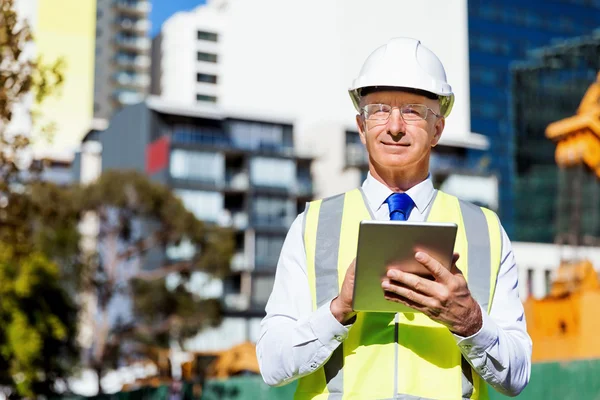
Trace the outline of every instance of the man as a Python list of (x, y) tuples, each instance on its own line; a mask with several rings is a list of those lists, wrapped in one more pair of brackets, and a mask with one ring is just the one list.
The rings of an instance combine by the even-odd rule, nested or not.
[[(529, 380), (531, 364), (531, 340), (527, 333), (522, 304), (518, 296), (517, 269), (509, 240), (495, 214), (434, 189), (429, 172), (430, 151), (439, 141), (454, 100), (443, 66), (437, 57), (417, 40), (397, 37), (375, 50), (367, 59), (349, 92), (358, 112), (356, 120), (360, 136), (369, 154), (369, 174), (362, 187), (338, 196), (312, 202), (291, 226), (281, 252), (273, 290), (267, 306), (257, 350), (262, 376), (268, 385), (282, 385), (299, 379), (296, 398), (305, 399), (487, 399), (487, 383), (502, 393), (513, 396), (521, 392)], [(414, 257), (434, 276), (433, 280), (391, 269), (383, 281), (381, 293), (373, 293), (417, 309), (422, 313), (356, 313), (351, 310), (358, 226), (360, 219), (457, 222), (459, 228), (452, 267), (449, 271), (427, 254), (417, 253)]]

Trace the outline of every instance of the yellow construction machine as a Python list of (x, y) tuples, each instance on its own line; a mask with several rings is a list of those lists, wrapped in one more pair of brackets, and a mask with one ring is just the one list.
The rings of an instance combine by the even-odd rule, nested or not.
[[(600, 331), (600, 319), (597, 312), (600, 307), (600, 281), (590, 259), (566, 259), (561, 262), (549, 294), (543, 299), (528, 298), (525, 303), (525, 308), (529, 332), (533, 341), (533, 362), (581, 359), (588, 358), (600, 358), (600, 342), (597, 338)], [(586, 173), (591, 173), (600, 179), (600, 72), (595, 83), (591, 85), (585, 94), (575, 115), (550, 124), (546, 128), (546, 137), (556, 143), (555, 160), (558, 166), (562, 169), (585, 167)], [(577, 207), (573, 207), (571, 221), (575, 221), (566, 237), (566, 243), (561, 240), (561, 244), (580, 245), (579, 221), (585, 217)], [(574, 196), (581, 196), (581, 193), (567, 193)]]

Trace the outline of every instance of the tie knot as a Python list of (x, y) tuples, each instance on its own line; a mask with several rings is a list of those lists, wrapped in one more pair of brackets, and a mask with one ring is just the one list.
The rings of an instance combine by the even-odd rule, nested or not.
[(408, 194), (404, 193), (393, 193), (384, 201), (388, 204), (390, 217), (391, 220), (407, 220), (414, 206), (414, 202)]

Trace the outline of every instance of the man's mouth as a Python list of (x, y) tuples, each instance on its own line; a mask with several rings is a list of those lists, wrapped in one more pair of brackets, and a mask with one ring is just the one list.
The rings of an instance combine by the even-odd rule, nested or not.
[(380, 142), (383, 144), (387, 146), (402, 147), (408, 147), (409, 145), (408, 143), (392, 142)]

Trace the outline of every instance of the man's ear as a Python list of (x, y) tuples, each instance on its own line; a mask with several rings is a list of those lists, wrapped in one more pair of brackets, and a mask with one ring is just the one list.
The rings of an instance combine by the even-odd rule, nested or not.
[(364, 123), (364, 121), (361, 115), (357, 114), (356, 117), (356, 122), (358, 129), (361, 142), (366, 146), (366, 133), (365, 131), (366, 127)]
[(440, 139), (445, 126), (445, 119), (446, 118), (442, 117), (436, 121), (434, 128), (434, 134), (431, 140), (431, 147), (435, 147), (438, 143)]

